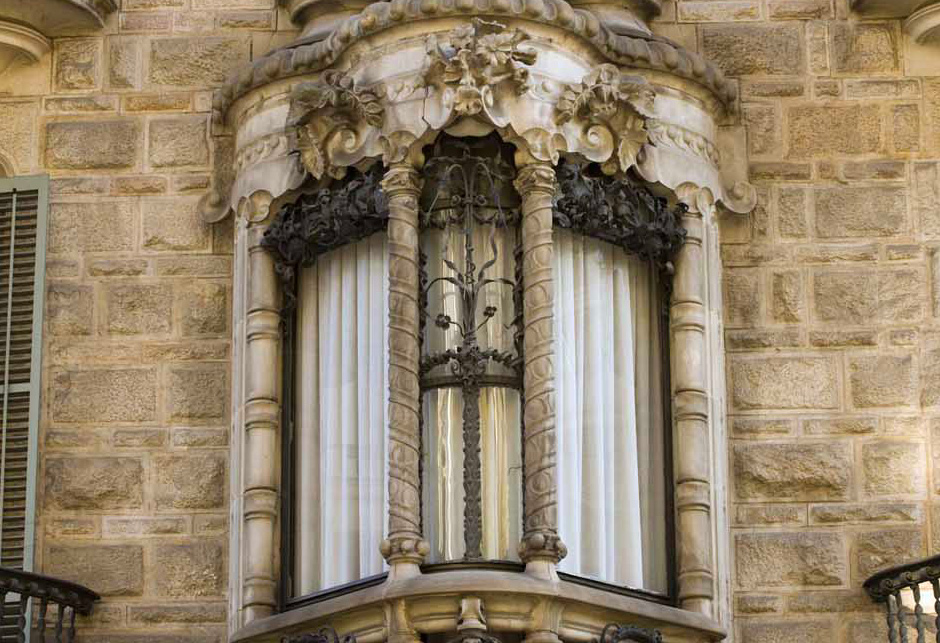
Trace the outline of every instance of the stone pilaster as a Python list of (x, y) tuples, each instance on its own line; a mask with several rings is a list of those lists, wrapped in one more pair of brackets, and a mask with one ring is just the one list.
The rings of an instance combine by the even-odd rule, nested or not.
[(244, 571), (242, 603), (245, 623), (274, 614), (277, 604), (278, 557), (277, 552), (279, 481), (280, 365), (280, 313), (281, 285), (276, 275), (274, 257), (259, 245), (266, 225), (256, 224), (248, 228), (248, 304), (247, 308), (245, 370), (247, 380), (244, 410), (244, 482), (243, 491)]
[(389, 205), (388, 239), (389, 253), (389, 469), (388, 492), (389, 498), (388, 537), (381, 545), (381, 552), (391, 566), (390, 573), (391, 578), (403, 578), (420, 573), (418, 567), (430, 549), (421, 534), (420, 473), (420, 433), (419, 336), (418, 203), (421, 187), (421, 177), (411, 163), (394, 163), (388, 170), (382, 183)]
[(706, 456), (711, 452), (708, 418), (707, 372), (704, 293), (705, 257), (703, 246), (704, 215), (692, 204), (690, 211), (681, 219), (688, 235), (676, 258), (671, 307), (671, 351), (674, 357), (672, 374), (675, 430), (676, 492), (679, 596), (681, 607), (711, 616), (714, 593), (714, 564), (712, 551), (711, 488), (710, 458)]
[(554, 369), (554, 300), (552, 228), (552, 202), (556, 187), (555, 171), (550, 163), (532, 162), (521, 166), (515, 185), (522, 199), (524, 338), (525, 361), (524, 376), (525, 403), (524, 412), (525, 479), (524, 483), (525, 507), (523, 540), (520, 545), (520, 556), (527, 566), (527, 571), (539, 576), (554, 577), (556, 565), (568, 552), (558, 536)]

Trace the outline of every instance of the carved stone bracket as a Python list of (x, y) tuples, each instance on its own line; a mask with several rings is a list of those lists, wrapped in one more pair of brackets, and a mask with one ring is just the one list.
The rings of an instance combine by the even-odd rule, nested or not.
[(596, 639), (597, 643), (662, 643), (662, 636), (660, 632), (635, 626), (623, 625), (613, 623), (606, 625), (599, 639)]
[(326, 626), (314, 633), (306, 633), (298, 635), (282, 637), (281, 643), (356, 643), (356, 638), (353, 634), (345, 635), (341, 639), (333, 628)]

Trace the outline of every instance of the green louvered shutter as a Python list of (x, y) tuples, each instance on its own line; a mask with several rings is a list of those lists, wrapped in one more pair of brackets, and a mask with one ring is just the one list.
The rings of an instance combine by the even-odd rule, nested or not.
[(0, 566), (17, 569), (32, 570), (33, 561), (41, 364), (41, 338), (44, 286), (48, 183), (48, 177), (0, 178)]

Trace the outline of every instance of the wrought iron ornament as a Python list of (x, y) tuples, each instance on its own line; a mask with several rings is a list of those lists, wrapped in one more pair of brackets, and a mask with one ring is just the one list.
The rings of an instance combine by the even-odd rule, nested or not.
[(319, 255), (352, 242), (360, 240), (387, 228), (388, 216), (388, 202), (380, 184), (383, 173), (383, 166), (377, 163), (364, 173), (353, 169), (345, 177), (311, 193), (302, 195), (298, 200), (282, 207), (263, 236), (261, 245), (273, 252), (276, 258), (276, 270), (284, 283), (285, 310), (291, 310), (295, 303), (295, 284), (297, 268), (301, 265), (311, 265)]
[(326, 626), (314, 633), (308, 633), (292, 636), (286, 636), (281, 639), (281, 643), (356, 643), (356, 637), (350, 634), (340, 638), (334, 628)]
[(662, 636), (660, 632), (655, 630), (642, 628), (634, 626), (611, 623), (605, 626), (597, 643), (662, 643)]
[(629, 253), (651, 261), (661, 270), (671, 275), (673, 271), (671, 260), (684, 242), (687, 233), (679, 221), (688, 208), (683, 203), (670, 208), (666, 199), (655, 195), (644, 185), (627, 175), (615, 177), (602, 174), (595, 164), (584, 164), (562, 161), (556, 168), (558, 187), (554, 201), (553, 218), (555, 227), (567, 229), (617, 245)]
[[(492, 270), (499, 258), (495, 237), (497, 228), (515, 228), (520, 220), (518, 210), (503, 207), (499, 195), (513, 180), (513, 168), (497, 156), (480, 156), (464, 145), (460, 156), (437, 154), (426, 165), (426, 184), (433, 193), (428, 207), (421, 212), (420, 224), (423, 229), (458, 229), (463, 238), (463, 269), (445, 256), (442, 260), (448, 274), (429, 280), (426, 268), (429, 257), (420, 256), (421, 281), (420, 298), (421, 333), (423, 342), (429, 318), (442, 330), (455, 329), (460, 337), (460, 344), (422, 357), (420, 371), (424, 388), (428, 388), (426, 376), (437, 366), (448, 365), (453, 385), (460, 388), (463, 396), (464, 514), (465, 560), (482, 559), (482, 485), (480, 397), (481, 389), (486, 382), (487, 364), (499, 363), (515, 372), (513, 387), (521, 390), (522, 374), (521, 340), (522, 324), (521, 297), (518, 293), (519, 270), (514, 271), (514, 279), (492, 276)], [(477, 336), (497, 314), (497, 306), (487, 306), (479, 313), (478, 305), (485, 288), (512, 288), (515, 309), (512, 323), (515, 351), (481, 349)], [(440, 282), (449, 283), (457, 290), (460, 304), (460, 320), (455, 320), (442, 311), (432, 312), (429, 308), (429, 291)], [(476, 259), (479, 249), (474, 247), (473, 231), (481, 226), (490, 228), (489, 242), (494, 257), (478, 265)]]

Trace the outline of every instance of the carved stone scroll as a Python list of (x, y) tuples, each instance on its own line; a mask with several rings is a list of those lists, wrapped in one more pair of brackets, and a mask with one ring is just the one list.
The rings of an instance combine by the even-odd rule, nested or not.
[(554, 295), (552, 228), (553, 199), (556, 187), (555, 172), (549, 163), (533, 162), (520, 167), (515, 184), (522, 201), (522, 214), (524, 333), (525, 358), (524, 375), (525, 396), (524, 419), (524, 491), (525, 507), (523, 539), (519, 549), (520, 557), (527, 565), (527, 571), (540, 576), (554, 577), (556, 564), (567, 554), (567, 549), (558, 536), (556, 457), (554, 367)]
[(419, 329), (418, 200), (421, 189), (420, 175), (410, 163), (398, 163), (389, 168), (382, 183), (388, 202), (389, 294), (389, 477), (388, 481), (389, 511), (388, 538), (381, 543), (381, 552), (391, 566), (390, 578), (401, 578), (419, 574), (418, 566), (430, 550), (427, 542), (421, 538), (420, 444)]

